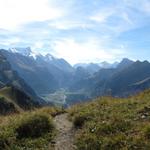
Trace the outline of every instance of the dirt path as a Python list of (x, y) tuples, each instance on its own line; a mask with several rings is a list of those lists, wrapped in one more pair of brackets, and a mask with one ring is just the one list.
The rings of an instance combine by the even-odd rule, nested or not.
[(54, 122), (58, 131), (58, 134), (55, 141), (56, 142), (55, 145), (55, 150), (75, 150), (75, 146), (73, 145), (74, 139), (74, 131), (72, 127), (73, 127), (72, 124), (73, 123), (69, 121), (67, 117), (67, 113), (59, 115), (54, 118)]

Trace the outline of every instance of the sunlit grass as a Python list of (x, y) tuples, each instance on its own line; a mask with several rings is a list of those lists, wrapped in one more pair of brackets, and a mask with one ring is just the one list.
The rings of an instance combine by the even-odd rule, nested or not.
[(31, 149), (31, 150), (40, 149), (46, 150), (51, 147), (52, 150), (53, 148), (51, 142), (54, 138), (56, 134), (55, 125), (54, 127), (53, 120), (53, 116), (54, 116), (59, 113), (62, 113), (63, 111), (62, 109), (51, 107), (44, 107), (46, 108), (37, 109), (32, 111), (22, 112), (18, 114), (14, 114), (6, 116), (1, 116), (0, 119), (0, 149), (10, 149), (14, 150)]
[(69, 112), (69, 117), (73, 122), (75, 127), (78, 127), (76, 138), (75, 142), (79, 150), (92, 150), (90, 149), (99, 150), (99, 149), (106, 150), (114, 150), (141, 149), (146, 150), (150, 149), (150, 95), (150, 91), (148, 90), (144, 92), (132, 97), (124, 99), (115, 98), (107, 97), (98, 98), (88, 103), (74, 106), (68, 110)]

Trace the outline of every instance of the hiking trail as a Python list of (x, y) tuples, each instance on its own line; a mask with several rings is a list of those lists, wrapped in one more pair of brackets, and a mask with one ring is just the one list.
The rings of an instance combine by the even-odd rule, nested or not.
[(58, 115), (54, 118), (54, 123), (56, 127), (56, 128), (58, 131), (58, 135), (56, 136), (55, 143), (55, 150), (75, 150), (74, 139), (75, 132), (73, 128), (73, 123), (68, 120), (67, 113), (62, 114)]

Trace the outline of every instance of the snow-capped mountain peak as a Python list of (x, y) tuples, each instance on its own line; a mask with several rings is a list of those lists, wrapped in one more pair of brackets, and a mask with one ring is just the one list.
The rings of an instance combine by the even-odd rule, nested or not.
[(40, 58), (41, 59), (43, 59), (43, 61), (50, 62), (58, 59), (56, 58), (52, 55), (48, 53), (48, 54), (43, 55), (35, 51), (31, 50), (31, 48), (29, 47), (25, 47), (27, 48), (10, 48), (9, 51), (13, 53), (18, 53), (24, 56), (30, 57), (36, 60)]
[(47, 61), (51, 61), (55, 59), (55, 57), (48, 53), (48, 54), (45, 55), (45, 60)]
[(30, 47), (25, 47), (27, 48), (11, 48), (8, 50), (14, 53), (19, 53), (26, 56), (29, 56), (31, 52), (32, 52)]
[(32, 57), (32, 58), (36, 59), (38, 55), (42, 55), (34, 51), (32, 51), (30, 47), (25, 47), (27, 48), (10, 48), (9, 51), (13, 53), (18, 53), (28, 57)]

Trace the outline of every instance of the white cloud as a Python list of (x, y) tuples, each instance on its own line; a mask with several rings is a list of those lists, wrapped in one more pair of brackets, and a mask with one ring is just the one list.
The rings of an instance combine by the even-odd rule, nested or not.
[(18, 26), (25, 23), (37, 21), (42, 21), (55, 19), (60, 17), (64, 15), (64, 11), (58, 7), (56, 7), (53, 3), (49, 3), (52, 1), (50, 0), (0, 0), (0, 28), (7, 29), (13, 29)]
[(150, 1), (148, 0), (143, 0), (142, 7), (143, 11), (147, 13), (149, 16), (150, 14)]
[[(98, 0), (91, 1), (65, 0), (0, 0), (0, 45), (8, 47), (15, 46), (13, 47), (22, 46), (30, 46), (38, 51), (42, 50), (40, 51), (43, 53), (51, 49), (55, 55), (59, 57), (63, 57), (67, 60), (72, 63), (81, 62), (101, 61), (105, 60), (112, 61), (117, 58), (121, 56), (122, 57), (125, 53), (124, 49), (125, 49), (124, 45), (119, 47), (122, 43), (126, 44), (126, 47), (131, 47), (127, 45), (130, 45), (130, 41), (129, 37), (125, 37), (125, 42), (123, 41), (124, 39), (118, 38), (126, 32), (149, 24), (150, 4), (150, 0), (110, 0), (110, 2), (105, 2)], [(1, 30), (1, 28), (5, 29), (7, 30)], [(109, 42), (108, 38), (111, 39)], [(71, 37), (70, 39), (67, 37)], [(116, 49), (113, 47), (117, 47)]]
[(131, 1), (133, 0), (123, 0), (123, 1), (127, 8), (128, 7), (129, 7), (133, 9), (133, 8), (140, 11), (150, 14), (150, 1), (148, 0), (139, 0), (133, 1), (135, 0)]
[(43, 42), (39, 41), (37, 41), (37, 43), (36, 41), (32, 47), (33, 50), (40, 49), (42, 49), (44, 44)]
[(10, 45), (10, 46), (16, 44), (20, 42), (20, 38), (16, 37), (11, 37), (13, 38), (5, 39), (1, 39), (0, 44), (1, 45), (7, 46)]
[(55, 52), (53, 54), (58, 57), (62, 57), (64, 58), (72, 64), (74, 64), (80, 62), (98, 62), (106, 60), (109, 61), (113, 61), (119, 56), (124, 54), (125, 53), (124, 50), (112, 49), (108, 49), (102, 46), (103, 40), (101, 41), (96, 40), (98, 39), (90, 39), (87, 41), (81, 43), (76, 41), (72, 39), (62, 39), (64, 40), (55, 41), (55, 42), (52, 46)]
[(100, 23), (105, 23), (109, 17), (113, 15), (115, 12), (115, 8), (111, 9), (113, 8), (104, 8), (106, 9), (102, 9), (91, 16), (90, 17), (89, 19)]
[[(136, 23), (135, 25), (135, 20), (131, 19), (133, 16), (132, 11), (130, 11), (128, 10), (128, 6), (124, 5), (122, 6), (119, 2), (116, 6), (115, 2), (114, 4), (107, 6), (103, 6), (105, 7), (99, 10), (95, 11), (95, 14), (89, 17), (91, 18), (88, 18), (94, 21), (99, 24), (102, 31), (105, 31), (105, 33), (112, 34), (113, 36), (115, 35), (119, 36), (122, 32), (127, 31), (136, 27), (137, 25)], [(126, 1), (125, 3), (127, 3)]]
[(130, 19), (129, 15), (125, 12), (123, 12), (122, 15), (122, 17), (126, 23), (127, 22), (129, 25), (133, 25), (133, 21)]
[(60, 20), (54, 21), (49, 23), (49, 27), (56, 28), (54, 29), (67, 30), (77, 28), (85, 29), (93, 26), (92, 25), (92, 24), (85, 22), (77, 20), (79, 21), (74, 20), (76, 21), (71, 21), (71, 19), (69, 20)]

